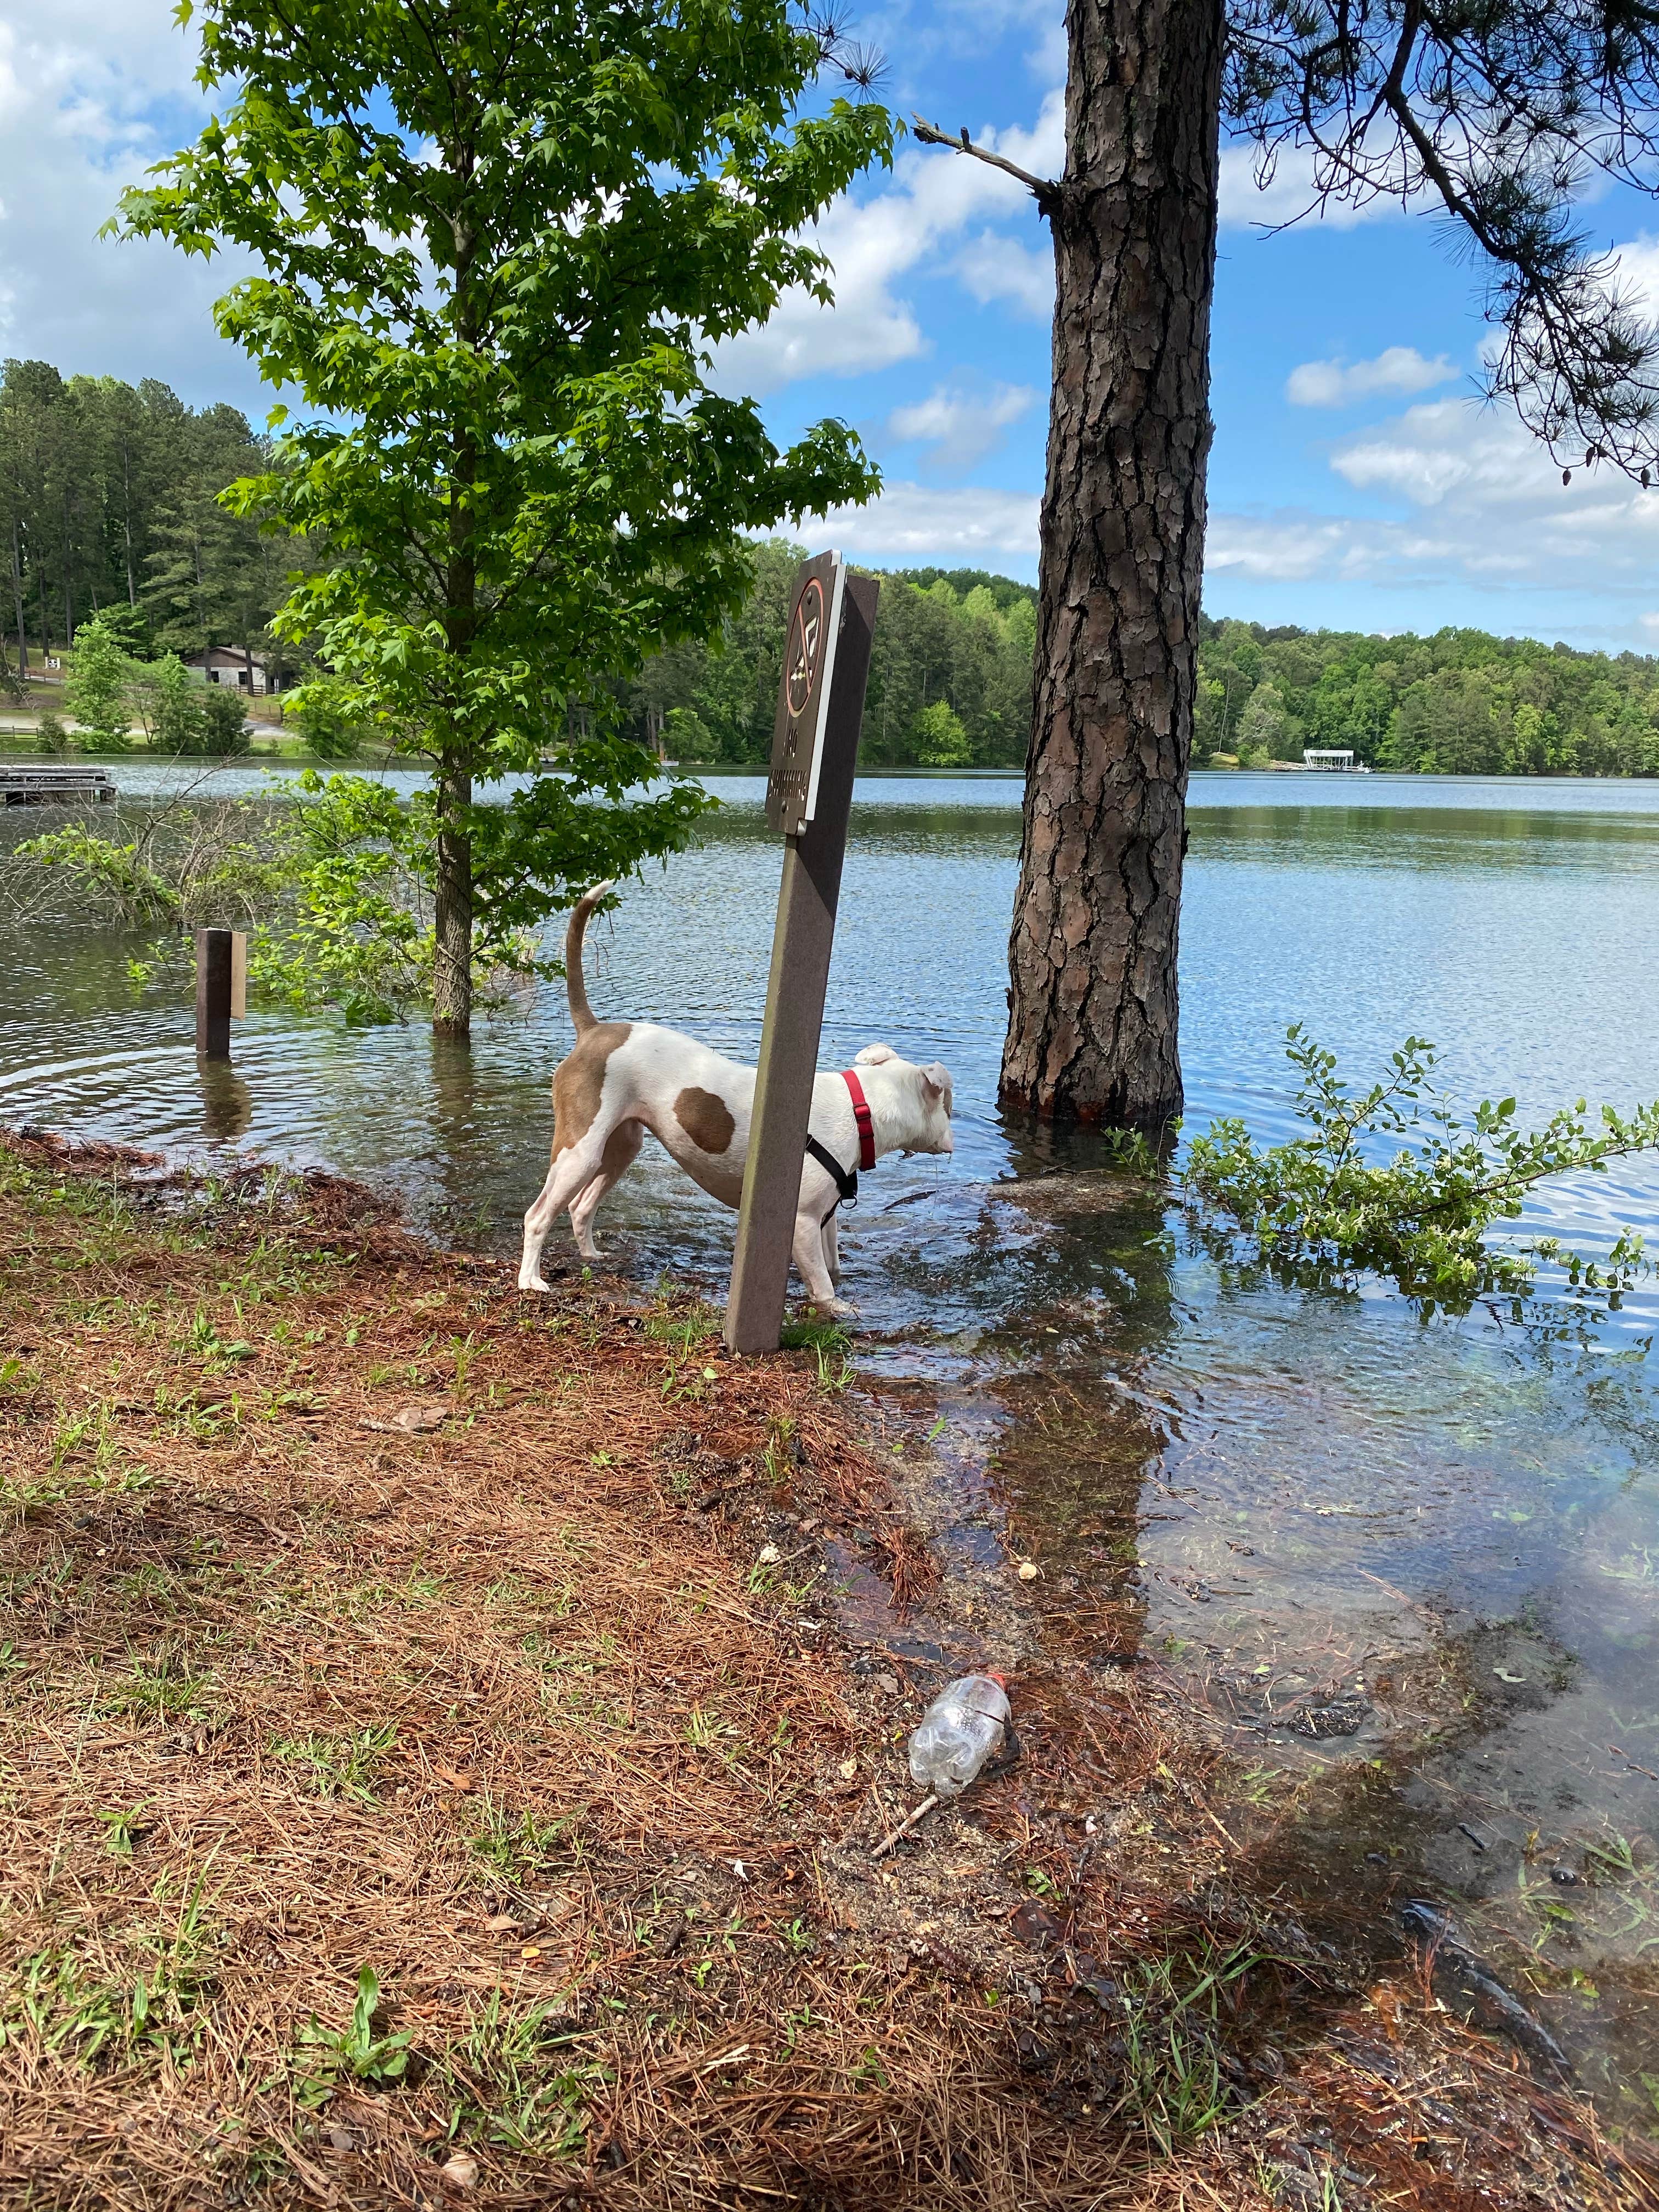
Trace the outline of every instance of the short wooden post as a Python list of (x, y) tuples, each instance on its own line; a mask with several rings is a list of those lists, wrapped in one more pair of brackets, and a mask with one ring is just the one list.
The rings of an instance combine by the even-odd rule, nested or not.
[[(836, 573), (836, 556), (821, 556), (799, 573), (793, 599), (769, 792), (769, 817), (786, 830), (783, 870), (725, 1333), (727, 1345), (738, 1352), (776, 1350), (781, 1335), (868, 672), (878, 587), (874, 580)], [(801, 616), (816, 577), (819, 617), (828, 617), (841, 603), (814, 751), (806, 741), (818, 688), (809, 665), (803, 694)]]
[(233, 969), (232, 931), (225, 928), (205, 928), (196, 932), (196, 1042), (198, 1056), (208, 1060), (229, 1060)]

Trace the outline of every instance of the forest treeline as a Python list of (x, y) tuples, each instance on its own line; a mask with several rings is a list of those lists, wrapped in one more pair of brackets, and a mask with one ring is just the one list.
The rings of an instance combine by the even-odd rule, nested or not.
[[(265, 536), (216, 503), (225, 484), (269, 465), (269, 441), (228, 404), (191, 410), (165, 383), (62, 375), (46, 362), (8, 361), (0, 377), (0, 573), (4, 578), (1, 675), (19, 666), (19, 636), (36, 666), (94, 615), (140, 660), (217, 644), (274, 648), (266, 627), (294, 570), (326, 552)], [(1659, 775), (1659, 662), (1459, 629), (1389, 637), (1205, 619), (1200, 634), (1194, 760), (1299, 761), (1304, 745), (1349, 747), (1367, 766), (1417, 773)], [(1036, 620), (1034, 587), (980, 570), (920, 568), (883, 574), (860, 757), (871, 766), (1019, 767), (1026, 751)], [(637, 733), (685, 763), (762, 763), (770, 747), (788, 589), (802, 550), (777, 539), (757, 546), (754, 591), (715, 646), (679, 646), (650, 660), (623, 708)], [(276, 646), (276, 662), (302, 672), (304, 652)]]
[[(1231, 757), (1249, 766), (1301, 759), (1304, 746), (1349, 748), (1371, 768), (1419, 773), (1659, 775), (1659, 660), (1628, 653), (1616, 656), (1461, 629), (1394, 638), (1205, 619), (1200, 631), (1194, 764)], [(1034, 587), (975, 570), (915, 569), (883, 574), (860, 759), (872, 765), (1020, 766), (1028, 735), (1036, 599)], [(745, 612), (728, 626), (723, 649), (683, 648), (653, 663), (640, 690), (642, 712), (678, 758), (759, 763), (769, 752), (787, 592), (801, 550), (777, 541), (760, 549), (757, 588)]]
[[(1032, 660), (1036, 641), (1036, 594), (1028, 586), (976, 571), (922, 569), (882, 574), (860, 755), (870, 765), (984, 766), (1018, 764), (1024, 759), (1029, 727)], [(637, 690), (636, 704), (651, 735), (660, 730), (670, 757), (687, 761), (761, 763), (770, 753), (790, 585), (804, 552), (776, 538), (757, 546), (756, 586), (744, 611), (728, 623), (719, 647), (679, 647), (651, 661)]]
[(79, 626), (96, 616), (129, 651), (145, 659), (218, 645), (270, 646), (265, 628), (304, 554), (290, 541), (275, 542), (219, 505), (216, 495), (232, 481), (269, 465), (268, 442), (238, 410), (222, 404), (192, 410), (164, 382), (63, 375), (46, 362), (7, 360), (0, 374), (0, 624), (9, 671), (39, 666), (71, 641)]
[(1351, 747), (1360, 762), (1380, 769), (1428, 774), (1647, 775), (1659, 774), (1659, 660), (1627, 652), (1615, 656), (1462, 629), (1389, 637), (1206, 621), (1201, 640), (1194, 754), (1236, 753), (1245, 764), (1301, 758), (1304, 746)]

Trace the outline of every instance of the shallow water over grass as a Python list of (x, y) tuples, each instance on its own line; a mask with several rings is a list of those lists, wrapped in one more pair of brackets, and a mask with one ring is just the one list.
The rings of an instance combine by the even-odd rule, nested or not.
[[(1006, 1126), (994, 1102), (1018, 836), (1016, 785), (932, 781), (860, 787), (827, 1023), (827, 1064), (877, 1037), (953, 1068), (959, 1114), (954, 1159), (884, 1163), (842, 1235), (866, 1376), (925, 1407), (942, 1474), (941, 1553), (993, 1650), (1020, 1632), (1083, 1641), (1104, 1667), (1152, 1657), (1202, 1698), (1236, 1759), (1241, 1818), (1280, 1812), (1271, 1863), (1317, 1905), (1364, 1924), (1418, 1887), (1451, 1901), (1466, 1931), (1553, 2026), (1593, 2085), (1621, 2072), (1635, 2111), (1659, 2038), (1659, 1416), (1648, 1348), (1659, 1302), (1645, 1292), (1598, 1330), (1546, 1304), (1520, 1325), (1491, 1312), (1425, 1324), (1386, 1289), (1294, 1291), (1218, 1261), (1164, 1195), (1111, 1171), (1097, 1145)], [(1469, 1100), (1514, 1091), (1537, 1116), (1581, 1094), (1622, 1105), (1659, 1093), (1659, 787), (1220, 776), (1196, 779), (1182, 963), (1189, 1127), (1234, 1112), (1270, 1137), (1289, 1128), (1283, 1029), (1299, 1018), (1361, 1077), (1409, 1030), (1441, 1043), (1448, 1085)], [(236, 1146), (327, 1164), (395, 1189), (434, 1229), (507, 1249), (545, 1165), (548, 1074), (570, 1035), (557, 1003), (482, 1031), (469, 1054), (411, 1030), (361, 1033), (258, 1014), (238, 1030), (235, 1068), (203, 1079), (182, 995), (130, 988), (122, 941), (87, 929), (37, 929), (0, 954), (0, 1115), (181, 1148)], [(726, 808), (697, 849), (649, 878), (595, 934), (589, 988), (600, 1013), (666, 1019), (747, 1058), (757, 1039), (778, 870), (751, 782), (721, 781)], [(666, 1267), (720, 1277), (732, 1221), (649, 1153), (602, 1217), (622, 1265), (647, 1280)], [(1638, 1162), (1543, 1194), (1535, 1224), (1593, 1249), (1628, 1223), (1659, 1239), (1659, 1165)], [(1042, 1568), (1030, 1588), (1011, 1582), (1015, 1553)]]

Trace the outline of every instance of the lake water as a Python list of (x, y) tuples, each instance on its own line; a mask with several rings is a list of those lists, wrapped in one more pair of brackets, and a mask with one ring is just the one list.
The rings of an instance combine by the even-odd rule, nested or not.
[[(1519, 1327), (1490, 1311), (1424, 1323), (1389, 1291), (1295, 1292), (1216, 1263), (1165, 1196), (1106, 1170), (1096, 1142), (1009, 1125), (994, 1102), (1019, 819), (1015, 781), (936, 779), (860, 783), (823, 1051), (836, 1066), (874, 1038), (952, 1068), (958, 1114), (953, 1159), (883, 1163), (842, 1238), (874, 1412), (939, 1430), (922, 1489), (958, 1613), (983, 1642), (956, 1655), (1020, 1659), (1061, 1642), (1108, 1668), (1139, 1657), (1203, 1699), (1230, 1753), (1263, 1874), (1357, 1924), (1414, 1884), (1443, 1897), (1608, 2096), (1659, 2066), (1659, 1431), (1650, 1350), (1659, 1298), (1645, 1289), (1600, 1328), (1545, 1304)], [(1536, 1117), (1581, 1095), (1624, 1106), (1659, 1095), (1659, 785), (1215, 775), (1194, 778), (1181, 965), (1189, 1129), (1235, 1112), (1268, 1138), (1291, 1127), (1284, 1029), (1298, 1019), (1363, 1078), (1410, 1031), (1441, 1044), (1446, 1085), (1468, 1101), (1511, 1092)], [(469, 1052), (411, 1029), (363, 1032), (261, 1013), (238, 1027), (234, 1069), (203, 1076), (183, 995), (131, 988), (113, 934), (59, 927), (18, 932), (0, 956), (0, 1116), (202, 1152), (230, 1146), (332, 1167), (394, 1190), (434, 1231), (507, 1250), (546, 1166), (549, 1073), (571, 1037), (562, 1000), (482, 1030)], [(600, 1014), (665, 1020), (752, 1059), (763, 1000), (779, 864), (752, 779), (720, 779), (722, 809), (696, 849), (648, 875), (590, 939), (589, 991)], [(599, 1219), (621, 1267), (647, 1283), (669, 1269), (720, 1282), (732, 1224), (651, 1148)], [(1659, 1241), (1659, 1165), (1644, 1160), (1550, 1188), (1528, 1220), (1594, 1250), (1629, 1224)], [(923, 1627), (887, 1621), (872, 1598), (866, 1626), (921, 1649)], [(1332, 1705), (1359, 1723), (1342, 1737), (1304, 1733)], [(1019, 1586), (1007, 1562), (1029, 1553), (1043, 1572)], [(117, 764), (137, 797), (155, 773)]]

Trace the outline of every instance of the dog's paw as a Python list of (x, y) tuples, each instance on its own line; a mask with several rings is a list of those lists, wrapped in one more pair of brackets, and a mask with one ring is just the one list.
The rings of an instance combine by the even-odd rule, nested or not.
[(521, 1291), (550, 1292), (551, 1285), (540, 1275), (520, 1272), (518, 1286)]

